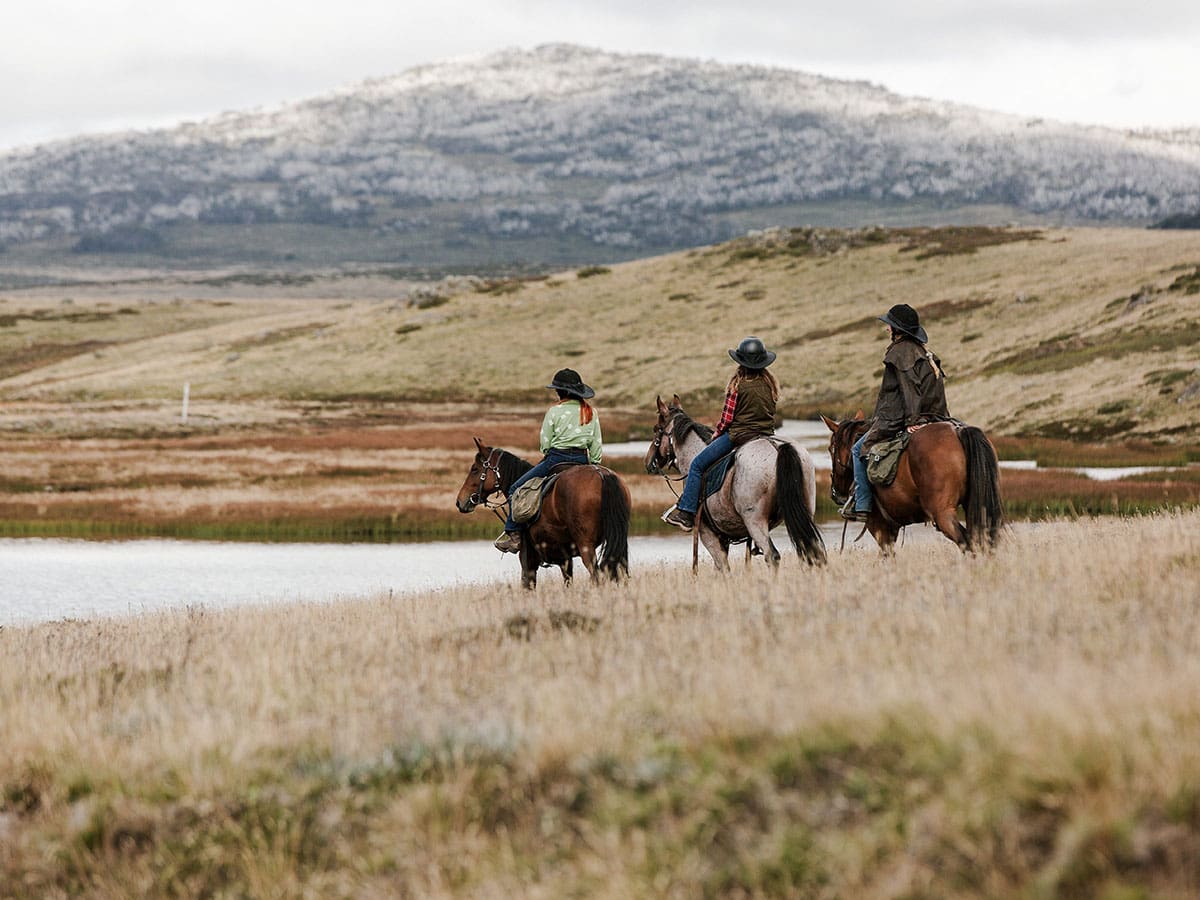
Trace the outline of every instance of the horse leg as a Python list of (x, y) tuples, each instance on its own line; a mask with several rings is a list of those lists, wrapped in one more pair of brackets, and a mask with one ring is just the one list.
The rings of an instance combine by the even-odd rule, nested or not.
[(708, 551), (718, 571), (724, 573), (730, 570), (728, 559), (728, 545), (722, 541), (721, 537), (703, 524), (698, 522), (700, 540)]
[(593, 583), (598, 583), (599, 579), (599, 572), (596, 562), (596, 558), (595, 547), (590, 544), (583, 544), (578, 547), (578, 554), (584, 566), (588, 572)]
[(521, 579), (522, 587), (532, 591), (536, 586), (537, 574), (539, 560), (535, 552), (530, 546), (532, 542), (527, 531), (523, 537), (519, 557), (522, 572)]
[(895, 543), (899, 533), (899, 529), (887, 522), (879, 515), (873, 511), (868, 520), (867, 526), (878, 546), (883, 556), (888, 557), (894, 556), (895, 548)]
[(566, 561), (560, 564), (560, 569), (562, 573), (563, 579), (565, 585), (570, 585), (573, 577), (573, 559), (569, 558)]
[(769, 524), (764, 516), (754, 515), (744, 519), (744, 523), (751, 539), (763, 552), (764, 559), (773, 569), (777, 569), (780, 559), (780, 554), (770, 538)]
[(965, 551), (969, 549), (969, 543), (966, 529), (958, 519), (956, 508), (950, 507), (933, 512), (930, 516), (938, 530), (949, 539), (957, 544), (959, 548)]

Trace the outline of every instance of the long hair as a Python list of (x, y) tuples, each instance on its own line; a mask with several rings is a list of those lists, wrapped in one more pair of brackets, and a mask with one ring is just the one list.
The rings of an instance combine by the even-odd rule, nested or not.
[(766, 381), (771, 391), (773, 401), (778, 402), (781, 390), (778, 380), (768, 368), (758, 369), (750, 369), (740, 364), (731, 377), (726, 389), (726, 393), (735, 393), (742, 381), (760, 378)]
[(580, 424), (583, 425), (589, 424), (592, 420), (594, 415), (594, 411), (591, 405), (584, 399), (560, 390), (557, 392), (560, 399), (560, 403), (570, 400), (576, 400), (580, 405)]

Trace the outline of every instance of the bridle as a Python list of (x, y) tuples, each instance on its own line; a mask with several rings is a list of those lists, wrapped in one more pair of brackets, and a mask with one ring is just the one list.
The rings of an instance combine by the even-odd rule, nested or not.
[[(502, 451), (498, 448), (492, 448), (487, 458), (482, 462), (478, 485), (467, 499), (472, 508), (481, 505), (493, 511), (498, 518), (504, 519), (499, 510), (507, 507), (509, 501), (506, 495), (504, 501), (494, 504), (489, 501), (490, 497), (498, 492), (503, 493), (500, 480), (501, 472), (499, 465), (499, 455)], [(495, 472), (495, 486), (490, 490), (484, 490), (489, 472)]]
[[(831, 498), (835, 505), (840, 507), (847, 501), (848, 495), (840, 493), (836, 486), (837, 480), (843, 480), (847, 471), (853, 463), (842, 462), (842, 455), (849, 453), (844, 445), (848, 439), (852, 447), (854, 439), (851, 426), (839, 425), (839, 430), (831, 437), (831, 451), (836, 448), (837, 453), (831, 452), (831, 469), (830, 488)], [(853, 490), (852, 478), (850, 490)]]
[[(655, 452), (653, 459), (653, 463), (657, 473), (661, 475), (674, 495), (678, 499), (679, 493), (675, 488), (675, 483), (686, 480), (686, 476), (682, 474), (674, 477), (667, 474), (666, 469), (671, 466), (679, 469), (673, 435), (668, 434), (664, 426), (656, 423), (653, 430), (654, 438), (652, 442)], [(668, 453), (664, 455), (663, 450), (664, 441), (669, 449)]]

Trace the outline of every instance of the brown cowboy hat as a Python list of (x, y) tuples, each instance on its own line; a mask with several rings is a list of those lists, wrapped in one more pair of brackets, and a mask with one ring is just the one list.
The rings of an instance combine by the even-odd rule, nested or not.
[(585, 384), (578, 373), (574, 369), (564, 368), (555, 373), (551, 384), (545, 387), (572, 395), (581, 399), (589, 399), (595, 396), (594, 390)]
[(906, 304), (893, 305), (885, 315), (878, 318), (892, 328), (914, 338), (922, 344), (927, 343), (928, 339), (927, 334), (919, 322), (919, 316), (915, 309)]

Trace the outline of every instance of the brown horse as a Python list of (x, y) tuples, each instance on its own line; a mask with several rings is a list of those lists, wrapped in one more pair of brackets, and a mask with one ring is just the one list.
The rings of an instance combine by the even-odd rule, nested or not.
[[(883, 552), (891, 552), (901, 526), (932, 521), (938, 530), (964, 550), (990, 549), (998, 540), (1002, 524), (1002, 505), (999, 490), (999, 467), (993, 446), (980, 428), (948, 422), (926, 424), (912, 434), (900, 461), (894, 482), (887, 486), (874, 485), (875, 502), (866, 524)], [(855, 418), (838, 422), (821, 416), (831, 433), (829, 448), (832, 466), (831, 491), (834, 502), (840, 506), (854, 492), (852, 446), (869, 425), (860, 411)], [(965, 527), (958, 519), (957, 507), (961, 505), (966, 515)]]
[[(595, 582), (602, 571), (615, 581), (628, 571), (628, 541), (631, 501), (629, 489), (615, 472), (597, 465), (573, 465), (564, 469), (544, 498), (538, 518), (525, 529), (519, 554), (523, 587), (535, 587), (538, 566), (558, 565), (567, 584), (572, 578), (573, 556), (579, 557)], [(504, 450), (487, 446), (475, 437), (477, 453), (457, 497), (456, 505), (461, 513), (470, 513), (479, 505), (488, 505), (488, 498), (497, 493), (506, 494), (517, 478), (533, 467), (530, 463)]]

